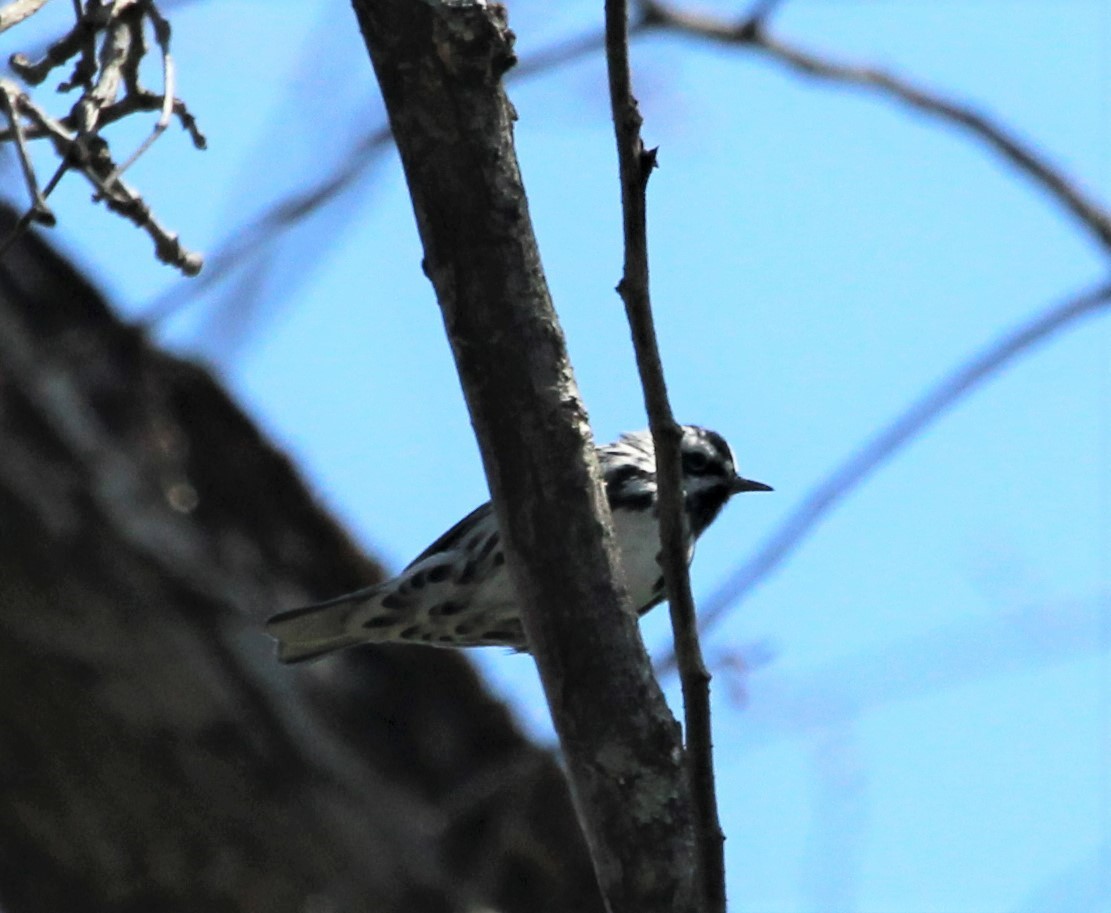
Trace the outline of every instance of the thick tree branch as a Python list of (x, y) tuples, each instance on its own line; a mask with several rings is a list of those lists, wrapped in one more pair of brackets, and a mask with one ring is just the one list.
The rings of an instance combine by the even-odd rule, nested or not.
[(646, 216), (646, 186), (655, 162), (655, 150), (645, 150), (640, 133), (642, 119), (632, 92), (628, 54), (629, 28), (626, 0), (607, 0), (605, 5), (607, 66), (619, 165), (624, 234), (624, 269), (618, 287), (629, 321), (656, 454), (661, 551), (685, 711), (685, 763), (691, 786), (701, 900), (707, 913), (725, 913), (724, 837), (718, 815), (714, 777), (709, 678), (698, 640), (698, 623), (690, 586), (680, 462), (681, 429), (672, 414), (651, 312)]
[(586, 420), (541, 267), (511, 139), (512, 109), (502, 90), (501, 76), (514, 60), (503, 8), (478, 2), (414, 3), (398, 0), (357, 0), (355, 6), (382, 91), (408, 182), (425, 254), (425, 269), (435, 287), (481, 450), (528, 636), (547, 695), (603, 893), (614, 911), (694, 910), (692, 823), (678, 728), (653, 677), (617, 571), (608, 513)]

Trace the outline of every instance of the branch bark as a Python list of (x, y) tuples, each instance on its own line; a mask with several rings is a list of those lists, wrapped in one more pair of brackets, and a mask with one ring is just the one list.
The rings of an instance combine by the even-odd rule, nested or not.
[(512, 111), (500, 79), (514, 60), (503, 8), (478, 2), (413, 3), (402, 0), (357, 0), (355, 7), (383, 93), (410, 190), (425, 253), (424, 268), (435, 287), (481, 450), (528, 636), (562, 744), (577, 805), (603, 891), (612, 911), (692, 911), (698, 908), (692, 881), (694, 838), (678, 728), (655, 681), (615, 564), (610, 520), (583, 409), (542, 271), (512, 144)]

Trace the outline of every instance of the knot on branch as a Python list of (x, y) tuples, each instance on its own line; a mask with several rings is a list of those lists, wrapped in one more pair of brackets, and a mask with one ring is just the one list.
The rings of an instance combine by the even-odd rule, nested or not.
[(737, 27), (735, 33), (735, 38), (738, 43), (745, 43), (758, 44), (763, 40), (766, 34), (765, 29), (767, 15), (752, 15), (742, 21)]
[(642, 188), (646, 187), (652, 171), (658, 167), (658, 147), (647, 148), (641, 147), (638, 156), (639, 180)]
[(466, 82), (496, 83), (518, 61), (514, 49), (515, 35), (508, 25), (506, 8), (500, 5), (446, 3), (436, 12), (433, 38), (439, 58), (454, 74)]

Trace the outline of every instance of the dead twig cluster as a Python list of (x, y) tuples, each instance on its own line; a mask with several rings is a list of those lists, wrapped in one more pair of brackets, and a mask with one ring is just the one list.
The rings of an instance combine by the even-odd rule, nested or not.
[[(80, 172), (95, 188), (94, 197), (150, 235), (159, 259), (192, 276), (204, 265), (201, 256), (184, 248), (176, 236), (158, 222), (139, 193), (121, 180), (123, 173), (158, 139), (175, 116), (198, 150), (206, 148), (206, 140), (184, 102), (175, 97), (175, 69), (170, 49), (171, 27), (152, 0), (75, 0), (75, 25), (49, 47), (37, 61), (17, 52), (10, 60), (11, 69), (29, 86), (41, 85), (56, 68), (72, 62), (70, 74), (58, 87), (58, 92), (82, 91), (66, 116), (54, 118), (14, 80), (0, 80), (0, 113), (7, 119), (7, 128), (0, 130), (0, 142), (14, 143), (32, 203), (12, 234), (0, 244), (0, 255), (29, 223), (53, 225), (56, 219), (45, 200), (68, 171)], [(136, 113), (157, 111), (160, 115), (148, 137), (119, 165), (115, 159), (102, 129)], [(30, 141), (48, 139), (60, 161), (51, 178), (41, 188), (29, 149)], [(29, 18), (46, 0), (14, 0), (0, 9), (0, 31)], [(148, 28), (158, 49), (162, 76), (161, 93), (143, 86), (139, 72), (149, 53)]]

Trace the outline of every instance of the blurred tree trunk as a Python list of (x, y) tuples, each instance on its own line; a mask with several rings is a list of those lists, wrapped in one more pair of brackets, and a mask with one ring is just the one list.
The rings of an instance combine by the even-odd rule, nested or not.
[[(330, 661), (292, 670), (277, 665), (258, 623), (271, 610), (366, 584), (382, 575), (313, 499), (289, 462), (266, 441), (205, 370), (159, 351), (137, 330), (118, 321), (83, 277), (39, 239), (29, 234), (0, 263), (0, 901), (4, 912), (86, 910), (431, 911), (595, 911), (603, 908), (562, 776), (551, 756), (526, 742), (459, 653), (418, 648), (361, 648)], [(9, 231), (14, 216), (0, 211), (0, 237)]]

